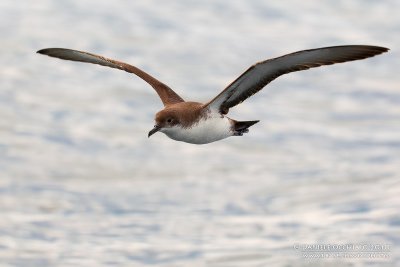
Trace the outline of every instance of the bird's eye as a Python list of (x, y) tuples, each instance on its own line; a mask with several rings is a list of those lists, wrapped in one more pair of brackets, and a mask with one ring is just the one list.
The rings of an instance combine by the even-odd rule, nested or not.
[(170, 118), (166, 120), (168, 121), (166, 122), (171, 123), (172, 121), (172, 119)]

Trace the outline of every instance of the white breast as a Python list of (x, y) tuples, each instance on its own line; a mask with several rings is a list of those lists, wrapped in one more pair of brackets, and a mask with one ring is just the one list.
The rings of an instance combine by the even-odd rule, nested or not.
[(230, 120), (226, 117), (222, 117), (219, 115), (217, 116), (209, 117), (201, 120), (190, 128), (184, 128), (176, 126), (169, 128), (165, 128), (160, 131), (165, 134), (172, 139), (189, 143), (198, 144), (204, 144), (209, 143), (223, 139), (232, 136), (231, 125)]

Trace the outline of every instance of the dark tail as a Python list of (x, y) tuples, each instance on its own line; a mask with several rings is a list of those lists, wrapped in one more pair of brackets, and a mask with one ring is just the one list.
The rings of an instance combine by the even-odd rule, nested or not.
[(249, 131), (248, 128), (253, 125), (259, 122), (259, 120), (255, 120), (257, 121), (234, 121), (233, 127), (234, 135), (237, 136), (241, 136)]

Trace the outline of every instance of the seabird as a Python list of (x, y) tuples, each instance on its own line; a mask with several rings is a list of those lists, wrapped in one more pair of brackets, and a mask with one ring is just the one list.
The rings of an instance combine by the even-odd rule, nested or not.
[(249, 68), (215, 97), (206, 103), (186, 101), (168, 86), (137, 67), (98, 55), (86, 52), (62, 48), (48, 48), (37, 51), (38, 53), (62, 59), (96, 64), (122, 70), (137, 75), (153, 87), (164, 105), (164, 108), (155, 114), (155, 124), (148, 134), (148, 138), (157, 132), (162, 132), (172, 139), (194, 144), (206, 144), (232, 136), (241, 136), (249, 131), (248, 128), (260, 121), (237, 121), (226, 116), (231, 108), (237, 105), (262, 89), (273, 80), (282, 75), (292, 72), (299, 71), (321, 66), (368, 58), (388, 51), (389, 49), (377, 46), (361, 45), (344, 45), (305, 50), (270, 59), (256, 63)]

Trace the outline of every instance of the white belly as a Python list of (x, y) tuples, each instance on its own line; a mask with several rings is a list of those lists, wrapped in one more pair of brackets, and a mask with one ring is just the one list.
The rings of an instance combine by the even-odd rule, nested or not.
[(231, 123), (227, 117), (214, 116), (216, 117), (210, 117), (206, 119), (201, 120), (196, 124), (190, 128), (183, 128), (179, 127), (165, 128), (160, 131), (165, 134), (172, 139), (189, 143), (196, 144), (204, 144), (209, 143), (223, 139), (232, 136)]

